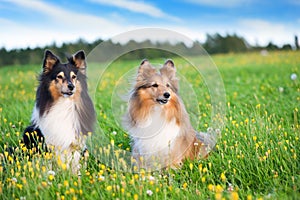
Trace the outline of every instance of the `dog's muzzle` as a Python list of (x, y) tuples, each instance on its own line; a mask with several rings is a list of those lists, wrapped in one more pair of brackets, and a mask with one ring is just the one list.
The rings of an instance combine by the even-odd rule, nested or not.
[(68, 85), (67, 88), (68, 86), (68, 91), (64, 92), (62, 92), (63, 96), (65, 97), (69, 97), (73, 95), (74, 93), (74, 89), (75, 87), (73, 83), (69, 82), (68, 81)]
[(69, 97), (73, 95), (74, 94), (71, 90), (70, 92), (62, 92), (63, 96), (65, 97)]
[(165, 92), (163, 95), (163, 97), (161, 98), (156, 99), (157, 102), (162, 105), (168, 103), (168, 102), (170, 98), (170, 93), (169, 92)]

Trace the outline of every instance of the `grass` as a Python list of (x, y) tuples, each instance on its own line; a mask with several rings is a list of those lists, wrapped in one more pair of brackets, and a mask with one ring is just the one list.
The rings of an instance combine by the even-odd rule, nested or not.
[[(300, 61), (299, 52), (273, 52), (266, 56), (262, 56), (258, 53), (218, 55), (211, 57), (219, 68), (226, 89), (226, 123), (215, 149), (207, 159), (191, 162), (187, 161), (181, 170), (170, 170), (163, 172), (156, 171), (151, 173), (143, 171), (132, 173), (116, 169), (111, 166), (111, 160), (104, 160), (100, 157), (106, 152), (114, 150), (120, 150), (130, 151), (129, 138), (120, 125), (120, 118), (125, 108), (119, 105), (114, 95), (121, 88), (120, 83), (123, 74), (133, 67), (138, 66), (140, 61), (117, 61), (111, 64), (99, 82), (91, 82), (96, 89), (93, 94), (95, 106), (97, 111), (98, 128), (94, 135), (101, 135), (104, 139), (100, 141), (97, 137), (93, 140), (95, 148), (90, 150), (93, 159), (89, 159), (87, 167), (82, 167), (80, 177), (71, 174), (63, 164), (52, 162), (57, 159), (50, 154), (34, 156), (30, 159), (22, 157), (12, 158), (5, 149), (9, 146), (18, 146), (22, 132), (29, 123), (35, 97), (36, 75), (40, 70), (40, 66), (11, 66), (0, 68), (0, 137), (1, 150), (0, 183), (0, 199), (224, 199), (297, 199), (300, 195), (300, 106)], [(196, 96), (190, 96), (190, 88), (183, 85), (185, 80), (181, 78), (182, 83), (181, 92), (192, 118), (193, 125), (199, 130), (206, 130), (210, 125), (211, 110), (210, 95), (202, 79), (180, 59), (175, 59), (175, 63), (178, 67), (179, 74), (192, 84)], [(294, 72), (299, 76), (295, 81), (290, 78)], [(196, 97), (196, 101), (186, 101), (193, 97)], [(161, 63), (160, 59), (152, 62)], [(104, 142), (105, 146), (99, 148)], [(48, 168), (54, 163), (52, 169)]]

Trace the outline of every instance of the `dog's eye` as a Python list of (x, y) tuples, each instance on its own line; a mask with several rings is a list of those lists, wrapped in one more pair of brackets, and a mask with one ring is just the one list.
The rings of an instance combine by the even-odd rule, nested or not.
[(63, 79), (63, 76), (61, 75), (57, 75), (57, 79)]
[(72, 75), (72, 79), (75, 79), (77, 76), (76, 75)]
[(170, 84), (168, 83), (165, 85), (168, 87), (170, 87)]
[(158, 85), (159, 84), (156, 83), (152, 84), (152, 87), (158, 87)]

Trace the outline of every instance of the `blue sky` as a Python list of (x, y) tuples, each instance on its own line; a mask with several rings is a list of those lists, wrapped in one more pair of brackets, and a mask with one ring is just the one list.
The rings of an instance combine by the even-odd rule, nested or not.
[(256, 44), (265, 45), (271, 41), (278, 45), (288, 43), (294, 45), (294, 35), (297, 34), (300, 38), (300, 0), (168, 0), (87, 0), (81, 1), (59, 0), (48, 1), (42, 0), (0, 0), (0, 25), (1, 29), (0, 34), (0, 47), (5, 47), (9, 49), (14, 48), (43, 46), (55, 42), (58, 44), (65, 42), (76, 41), (79, 37), (91, 42), (98, 38), (108, 39), (118, 34), (139, 28), (153, 27), (156, 28), (164, 28), (178, 32), (194, 40), (198, 40), (204, 43), (207, 33), (212, 34), (217, 32), (223, 34), (228, 34), (236, 33), (244, 38), (251, 44)]

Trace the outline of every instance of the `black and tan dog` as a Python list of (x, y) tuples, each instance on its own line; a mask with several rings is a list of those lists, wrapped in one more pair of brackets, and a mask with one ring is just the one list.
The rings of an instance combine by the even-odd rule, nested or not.
[(31, 126), (27, 127), (23, 135), (23, 141), (28, 149), (37, 148), (39, 142), (43, 143), (45, 148), (51, 148), (61, 161), (65, 163), (69, 166), (71, 165), (72, 171), (77, 171), (82, 151), (85, 147), (86, 134), (93, 131), (95, 120), (95, 110), (91, 99), (88, 94), (86, 78), (86, 71), (85, 52), (79, 51), (70, 57), (67, 63), (61, 63), (60, 59), (50, 51), (46, 49), (43, 64), (43, 70), (39, 77), (39, 85), (36, 94), (36, 100), (31, 120)]

